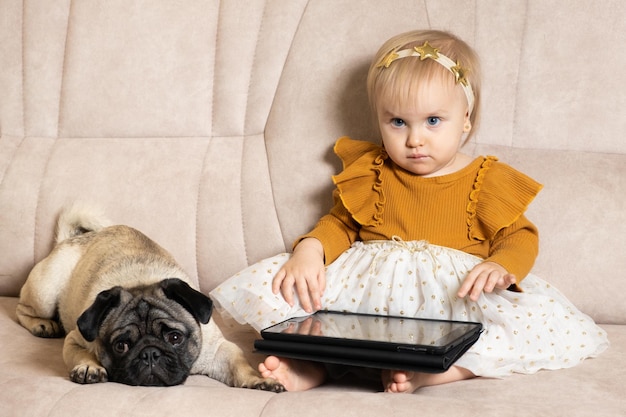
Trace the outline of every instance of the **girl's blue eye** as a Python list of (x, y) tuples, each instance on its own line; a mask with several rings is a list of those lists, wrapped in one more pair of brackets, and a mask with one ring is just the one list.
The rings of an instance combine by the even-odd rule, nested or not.
[(397, 118), (393, 118), (391, 121), (391, 125), (395, 127), (404, 127), (405, 125), (405, 121), (401, 119)]
[(436, 126), (440, 123), (441, 119), (438, 117), (432, 116), (427, 118), (427, 124), (430, 126)]

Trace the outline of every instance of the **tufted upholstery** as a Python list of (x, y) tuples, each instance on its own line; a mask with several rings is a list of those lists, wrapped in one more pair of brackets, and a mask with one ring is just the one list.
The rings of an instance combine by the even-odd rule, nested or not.
[[(348, 411), (361, 415), (436, 411), (438, 415), (515, 415), (522, 408), (535, 415), (625, 415), (626, 407), (620, 402), (626, 344), (626, 306), (618, 292), (626, 266), (626, 140), (626, 89), (623, 79), (626, 5), (619, 0), (477, 1), (240, 0), (106, 0), (54, 1), (0, 0), (0, 257), (1, 415), (64, 415), (86, 407), (92, 415), (119, 414), (155, 415), (171, 409), (188, 416), (215, 410), (220, 415), (313, 415)], [(413, 396), (398, 397), (371, 393), (376, 389), (348, 383), (319, 388), (308, 393), (279, 395), (230, 389), (201, 377), (192, 377), (185, 386), (154, 390), (106, 384), (92, 387), (70, 384), (61, 361), (60, 340), (41, 340), (28, 335), (15, 321), (16, 296), (31, 267), (51, 250), (54, 225), (60, 206), (77, 199), (100, 204), (112, 220), (139, 228), (172, 252), (205, 292), (249, 264), (290, 248), (292, 240), (310, 228), (331, 205), (331, 175), (341, 168), (330, 147), (342, 135), (378, 141), (370, 120), (364, 85), (369, 59), (384, 40), (401, 31), (428, 27), (451, 30), (475, 47), (483, 64), (483, 105), (480, 131), (465, 151), (472, 154), (493, 154), (546, 185), (527, 213), (541, 231), (541, 253), (533, 272), (554, 284), (609, 331), (612, 346), (606, 354), (571, 370), (512, 377), (503, 381), (478, 380), (431, 388)], [(236, 340), (249, 350), (252, 335), (231, 329)]]

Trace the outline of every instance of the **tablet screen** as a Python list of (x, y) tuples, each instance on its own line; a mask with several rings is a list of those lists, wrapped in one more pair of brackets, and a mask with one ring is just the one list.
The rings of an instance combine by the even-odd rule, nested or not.
[(350, 340), (361, 342), (366, 341), (383, 344), (400, 345), (409, 349), (413, 346), (422, 346), (439, 347), (446, 346), (456, 341), (462, 341), (466, 337), (482, 329), (481, 323), (437, 320), (410, 318), (390, 316), (382, 316), (321, 311), (313, 315), (291, 319), (263, 330), (262, 335), (269, 338), (273, 335), (289, 335), (297, 340), (300, 335), (309, 342), (313, 342), (318, 337), (321, 343), (330, 339), (338, 339), (344, 342)]

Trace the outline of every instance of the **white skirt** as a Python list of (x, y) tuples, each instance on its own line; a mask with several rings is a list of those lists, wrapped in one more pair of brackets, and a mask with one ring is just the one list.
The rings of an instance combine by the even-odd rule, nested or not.
[[(542, 369), (556, 369), (572, 367), (586, 358), (597, 356), (608, 347), (607, 335), (591, 318), (580, 311), (560, 292), (542, 279), (530, 274), (521, 282), (524, 293), (496, 290), (491, 294), (483, 293), (476, 302), (455, 296), (468, 271), (483, 260), (464, 252), (419, 241), (391, 241), (356, 242), (326, 269), (327, 284), (322, 300), (322, 309), (388, 315), (481, 322), (485, 329), (480, 339), (454, 364), (469, 370), (477, 376), (502, 377), (514, 372), (530, 374)], [(280, 268), (289, 258), (290, 254), (281, 254), (254, 264), (224, 282), (210, 293), (219, 311), (243, 324), (247, 323), (259, 330), (289, 318), (308, 315), (297, 303), (292, 308), (285, 302), (281, 294), (272, 294), (271, 282)]]

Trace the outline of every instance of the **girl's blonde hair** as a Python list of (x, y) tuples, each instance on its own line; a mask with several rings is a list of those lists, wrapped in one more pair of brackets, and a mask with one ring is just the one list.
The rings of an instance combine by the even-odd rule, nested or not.
[(423, 82), (429, 82), (434, 79), (454, 81), (454, 75), (449, 69), (432, 59), (423, 59), (418, 56), (396, 59), (388, 65), (379, 65), (392, 52), (423, 46), (426, 42), (437, 50), (466, 69), (465, 77), (472, 87), (474, 95), (474, 108), (470, 115), (471, 129), (466, 139), (466, 142), (477, 129), (480, 111), (480, 65), (478, 57), (471, 47), (451, 33), (434, 30), (416, 30), (395, 36), (383, 44), (375, 56), (370, 66), (367, 79), (367, 91), (371, 108), (376, 120), (377, 108), (377, 103), (382, 100), (403, 105), (413, 105), (417, 92)]

